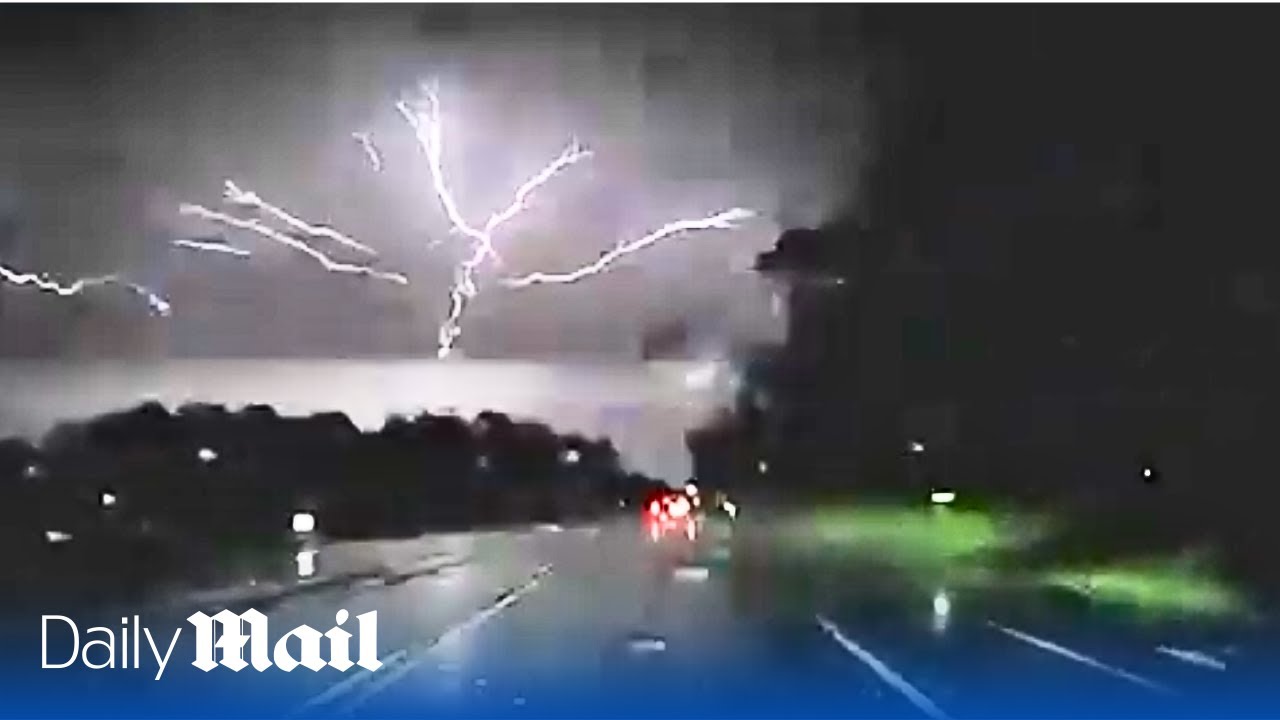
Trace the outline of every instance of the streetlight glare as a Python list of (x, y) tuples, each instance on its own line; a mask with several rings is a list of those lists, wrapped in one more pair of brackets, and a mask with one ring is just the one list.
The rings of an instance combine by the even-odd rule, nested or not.
[(936, 490), (930, 493), (930, 500), (933, 505), (948, 505), (954, 502), (956, 498), (956, 493), (952, 491), (940, 490)]
[(294, 532), (300, 534), (304, 534), (314, 532), (316, 525), (315, 516), (309, 512), (298, 512), (293, 515), (291, 524)]

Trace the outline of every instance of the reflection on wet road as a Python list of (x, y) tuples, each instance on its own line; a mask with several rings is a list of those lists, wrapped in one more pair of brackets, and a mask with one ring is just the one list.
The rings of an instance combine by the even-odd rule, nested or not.
[(536, 532), (526, 537), (528, 572), (543, 562), (554, 569), (510, 604), (476, 609), (479, 621), (426, 650), (417, 660), (347, 699), (340, 709), (353, 715), (395, 716), (438, 712), (456, 715), (493, 716), (537, 712), (563, 716), (651, 716), (667, 707), (687, 715), (734, 713), (739, 716), (801, 714), (909, 717), (1073, 716), (1089, 709), (1094, 716), (1167, 716), (1217, 710), (1252, 714), (1259, 708), (1237, 693), (1248, 681), (1221, 682), (1234, 671), (1208, 647), (1170, 653), (1167, 647), (1201, 639), (1177, 626), (1130, 625), (1100, 616), (1094, 632), (1076, 627), (1094, 619), (1025, 598), (988, 599), (979, 593), (941, 588), (916, 598), (887, 579), (868, 576), (864, 603), (857, 588), (824, 589), (821, 578), (810, 578), (817, 590), (797, 600), (780, 596), (764, 561), (737, 547), (721, 524), (690, 543), (682, 531), (655, 542), (640, 525), (621, 521), (600, 533), (571, 528), (562, 533)]
[[(164, 683), (135, 678), (149, 708), (191, 716), (190, 698), (199, 696), (205, 714), (311, 717), (521, 717), (786, 716), (953, 717), (1138, 717), (1274, 715), (1280, 707), (1264, 678), (1273, 666), (1266, 627), (1206, 627), (1195, 623), (1143, 623), (1035, 595), (938, 586), (925, 591), (881, 573), (797, 580), (748, 540), (732, 537), (729, 523), (708, 523), (692, 542), (682, 531), (654, 540), (642, 523), (621, 519), (603, 526), (534, 527), (519, 531), (442, 536), (320, 549), (315, 558), (317, 575), (308, 587), (276, 596), (268, 603), (245, 600), (269, 615), (273, 637), (302, 623), (322, 630), (333, 625), (338, 611), (378, 611), (380, 671), (198, 672), (189, 664), (191, 650), (181, 642)], [(146, 619), (153, 626), (182, 626), (190, 605)]]

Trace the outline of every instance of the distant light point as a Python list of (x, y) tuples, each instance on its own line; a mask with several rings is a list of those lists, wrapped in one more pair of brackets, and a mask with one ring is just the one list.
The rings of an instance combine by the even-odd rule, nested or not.
[(314, 515), (309, 512), (297, 512), (292, 516), (291, 525), (294, 532), (298, 534), (305, 534), (314, 532), (316, 525), (316, 520)]

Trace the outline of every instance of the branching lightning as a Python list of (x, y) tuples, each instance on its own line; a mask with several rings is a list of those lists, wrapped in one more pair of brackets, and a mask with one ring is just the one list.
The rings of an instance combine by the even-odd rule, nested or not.
[(66, 286), (44, 276), (30, 273), (21, 273), (0, 264), (0, 276), (10, 283), (19, 286), (32, 285), (43, 291), (50, 292), (63, 296), (71, 296), (80, 294), (86, 288), (104, 285), (113, 281), (115, 276), (103, 276), (78, 279)]
[[(449, 356), (462, 332), (461, 321), (469, 301), (478, 295), (477, 272), (487, 261), (500, 266), (503, 262), (495, 247), (494, 236), (498, 230), (529, 208), (530, 199), (539, 189), (576, 164), (593, 155), (574, 138), (557, 157), (516, 188), (510, 204), (491, 214), (481, 226), (466, 219), (450, 186), (444, 167), (444, 141), (440, 99), (434, 88), (423, 83), (418, 97), (396, 101), (394, 107), (409, 127), (428, 164), (432, 193), (442, 209), (453, 234), (466, 238), (470, 252), (456, 264), (449, 292), (449, 309), (437, 332), (439, 358)], [(288, 227), (292, 232), (284, 232), (258, 219), (247, 219), (193, 204), (182, 204), (179, 213), (252, 233), (307, 255), (331, 272), (363, 275), (407, 285), (405, 275), (334, 260), (308, 243), (306, 238), (324, 238), (369, 255), (377, 255), (371, 248), (327, 226), (310, 224), (229, 180), (224, 185), (224, 200), (232, 205), (252, 209)], [(569, 284), (607, 271), (619, 260), (669, 238), (699, 231), (736, 229), (736, 222), (756, 216), (755, 211), (734, 208), (706, 217), (673, 221), (637, 240), (621, 243), (589, 264), (564, 273), (536, 272), (500, 281), (506, 288), (519, 289), (538, 284)], [(383, 157), (369, 132), (351, 132), (351, 137), (358, 143), (375, 173), (384, 169)], [(249, 252), (228, 244), (180, 239), (173, 244), (193, 250), (247, 256)]]
[(492, 215), (486, 223), (485, 228), (486, 235), (491, 235), (503, 224), (515, 217), (527, 207), (526, 202), (535, 191), (575, 163), (590, 158), (592, 154), (590, 150), (584, 149), (575, 138), (557, 157), (542, 170), (519, 187), (508, 207)]
[(88, 288), (110, 285), (123, 287), (144, 298), (152, 310), (162, 316), (168, 316), (172, 309), (170, 303), (162, 297), (145, 287), (114, 275), (98, 276), (78, 279), (68, 284), (62, 284), (50, 279), (46, 276), (29, 273), (20, 273), (0, 263), (0, 278), (14, 285), (20, 286), (31, 285), (42, 291), (53, 293), (64, 297), (78, 295)]
[(225, 243), (210, 241), (183, 239), (179, 239), (171, 242), (175, 246), (198, 251), (212, 252), (231, 255), (239, 257), (247, 257), (251, 256), (251, 252)]
[(263, 200), (257, 193), (244, 190), (231, 180), (225, 180), (224, 185), (224, 199), (230, 204), (257, 209), (277, 219), (300, 233), (310, 236), (325, 238), (371, 256), (378, 255), (375, 250), (327, 226), (310, 224), (280, 208)]
[(450, 292), (450, 306), (448, 315), (438, 330), (438, 358), (448, 357), (461, 333), (460, 321), (468, 301), (478, 293), (475, 277), (476, 270), (487, 260), (501, 261), (494, 247), (493, 235), (503, 225), (526, 209), (528, 200), (535, 191), (571, 166), (590, 157), (592, 153), (574, 140), (551, 162), (535, 175), (518, 187), (510, 204), (500, 211), (493, 213), (481, 229), (471, 225), (462, 214), (445, 177), (443, 166), (443, 133), (439, 98), (433, 88), (423, 85), (421, 89), (426, 102), (422, 104), (399, 100), (395, 107), (412, 130), (421, 149), (427, 158), (434, 191), (454, 232), (464, 235), (472, 245), (472, 254), (458, 264)]
[(255, 219), (243, 219), (193, 204), (182, 204), (179, 208), (179, 214), (195, 217), (253, 233), (296, 250), (314, 259), (329, 272), (367, 276), (404, 285), (409, 284), (407, 279), (403, 274), (381, 271), (362, 265), (357, 265), (333, 260), (329, 256), (299, 240), (266, 225)]
[(374, 172), (381, 172), (383, 168), (383, 162), (381, 153), (373, 141), (371, 133), (365, 132), (352, 132), (351, 136), (360, 146), (365, 156)]
[(569, 284), (604, 272), (618, 260), (671, 237), (684, 233), (698, 231), (736, 229), (736, 222), (754, 217), (756, 212), (741, 208), (733, 208), (701, 219), (680, 220), (669, 223), (637, 240), (621, 244), (600, 256), (596, 261), (568, 272), (560, 273), (535, 272), (519, 277), (505, 279), (501, 282), (505, 287), (518, 289), (538, 284)]

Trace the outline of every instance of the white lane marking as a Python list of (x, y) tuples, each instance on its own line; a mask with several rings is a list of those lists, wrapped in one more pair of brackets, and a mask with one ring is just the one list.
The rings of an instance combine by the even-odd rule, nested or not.
[(677, 581), (688, 582), (704, 582), (709, 578), (710, 572), (708, 568), (700, 566), (684, 566), (676, 568), (674, 572), (674, 577)]
[(1041, 649), (1075, 661), (1158, 693), (1172, 694), (1172, 690), (1158, 683), (1120, 668), (1107, 664), (1095, 658), (1080, 653), (1052, 642), (999, 624), (988, 620), (989, 625), (1014, 638)]
[[(362, 671), (344, 678), (317, 695), (311, 698), (290, 713), (289, 718), (298, 715), (306, 711), (331, 704), (347, 694), (355, 690), (358, 685), (371, 680), (375, 677), (375, 673), (367, 671)], [(400, 649), (380, 659), (384, 666), (379, 670), (384, 673), (409, 659), (409, 649)], [(459, 626), (454, 626), (428, 644), (427, 648), (439, 643), (451, 630), (455, 630)], [(535, 578), (540, 577), (550, 566), (541, 566), (535, 574)]]
[(828, 634), (845, 650), (870, 668), (887, 684), (896, 690), (914, 705), (928, 716), (937, 720), (946, 720), (946, 714), (926, 696), (890, 667), (842, 633), (836, 625), (821, 615), (816, 615), (815, 618), (819, 626)]
[(1190, 650), (1161, 645), (1157, 647), (1156, 651), (1184, 662), (1202, 667), (1219, 671), (1225, 671), (1227, 667), (1226, 663), (1212, 656), (1197, 650)]
[[(373, 678), (375, 673), (365, 670), (344, 678), (305, 702), (287, 716), (293, 717), (315, 708), (327, 705), (354, 689), (358, 685)], [(408, 650), (400, 649), (380, 659), (383, 664), (383, 669), (393, 666), (402, 661), (408, 656)]]
[(404, 662), (389, 668), (382, 668), (374, 679), (365, 685), (351, 698), (336, 709), (339, 715), (348, 715), (374, 696), (402, 678), (425, 661), (436, 647), (457, 638), (483, 624), (507, 608), (515, 604), (523, 597), (537, 588), (542, 578), (551, 572), (552, 566), (548, 564), (539, 567), (528, 581), (519, 587), (506, 591), (497, 601), (465, 620), (449, 628), (433, 639), (415, 649), (414, 654)]
[(666, 644), (665, 639), (654, 637), (652, 638), (636, 638), (629, 641), (628, 646), (634, 652), (643, 654), (662, 652), (666, 650)]

